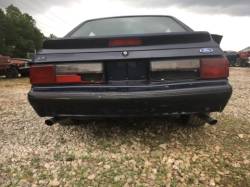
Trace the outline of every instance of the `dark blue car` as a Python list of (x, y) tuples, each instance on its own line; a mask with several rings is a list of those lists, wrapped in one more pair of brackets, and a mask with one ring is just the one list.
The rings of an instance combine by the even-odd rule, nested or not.
[(168, 16), (125, 16), (119, 17), (105, 18), (90, 20), (79, 25), (63, 38), (44, 41), (43, 49), (36, 54), (31, 64), (30, 77), (32, 87), (28, 95), (29, 102), (40, 117), (52, 117), (46, 123), (50, 125), (59, 120), (75, 119), (130, 117), (140, 117), (179, 116), (186, 123), (194, 125), (202, 125), (206, 122), (213, 124), (217, 122), (208, 115), (212, 112), (222, 112), (232, 93), (232, 88), (228, 82), (229, 70), (229, 63), (219, 45), (222, 36), (212, 35), (207, 32), (196, 32), (175, 18)]

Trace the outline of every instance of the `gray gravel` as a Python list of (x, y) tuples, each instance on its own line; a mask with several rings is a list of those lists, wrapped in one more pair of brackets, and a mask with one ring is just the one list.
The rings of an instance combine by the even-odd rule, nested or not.
[(214, 114), (220, 121), (218, 126), (207, 126), (197, 129), (182, 127), (174, 121), (157, 120), (145, 121), (123, 121), (119, 120), (105, 121), (92, 121), (80, 124), (58, 125), (48, 127), (44, 125), (44, 119), (38, 117), (27, 102), (27, 93), (30, 87), (27, 79), (6, 80), (0, 78), (0, 186), (103, 186), (199, 186), (250, 186), (250, 108), (250, 69), (234, 68), (231, 72), (230, 81), (234, 88), (233, 96), (225, 110), (222, 114)]

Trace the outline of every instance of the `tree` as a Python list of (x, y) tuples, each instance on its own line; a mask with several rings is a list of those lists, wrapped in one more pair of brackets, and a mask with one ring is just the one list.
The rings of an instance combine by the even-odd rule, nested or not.
[(58, 37), (56, 35), (52, 34), (50, 34), (48, 38), (49, 39), (56, 39)]
[(6, 52), (6, 47), (5, 43), (6, 37), (6, 18), (4, 13), (2, 9), (0, 9), (0, 55), (1, 53), (5, 54)]
[(29, 15), (20, 11), (17, 7), (11, 5), (7, 7), (5, 12), (0, 9), (0, 53), (10, 56), (15, 57), (21, 57), (26, 58), (28, 53), (38, 50), (42, 47), (42, 43), (45, 37), (41, 32), (36, 26), (35, 20)]

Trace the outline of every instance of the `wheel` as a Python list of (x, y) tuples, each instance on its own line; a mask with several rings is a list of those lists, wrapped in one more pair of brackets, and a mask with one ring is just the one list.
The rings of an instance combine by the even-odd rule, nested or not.
[(23, 72), (25, 73), (21, 73), (21, 77), (29, 77), (29, 73), (27, 72)]
[(237, 61), (234, 65), (234, 67), (240, 67), (240, 65), (241, 65), (239, 61)]
[(230, 62), (230, 66), (233, 67), (235, 67), (237, 63), (237, 60), (234, 60)]
[(22, 69), (18, 72), (21, 74), (21, 77), (29, 77), (29, 69)]
[(247, 62), (248, 64), (247, 60), (242, 60), (241, 63), (241, 67), (247, 67)]
[(19, 73), (17, 68), (15, 67), (11, 67), (7, 69), (6, 72), (6, 77), (9, 78), (17, 78)]
[(198, 117), (196, 116), (198, 115), (183, 115), (182, 117), (181, 115), (181, 120), (183, 123), (184, 124), (191, 127), (201, 127), (205, 125), (206, 123), (206, 122)]
[(241, 65), (241, 59), (238, 58), (234, 64), (234, 67), (240, 67)]

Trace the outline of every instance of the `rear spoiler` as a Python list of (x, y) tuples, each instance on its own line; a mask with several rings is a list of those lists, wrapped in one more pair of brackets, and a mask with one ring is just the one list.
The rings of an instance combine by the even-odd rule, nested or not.
[(222, 40), (223, 36), (215, 34), (213, 34), (211, 35), (214, 41), (218, 44), (220, 44)]
[(43, 43), (43, 48), (46, 49), (66, 49), (99, 48), (108, 48), (111, 40), (116, 39), (137, 39), (141, 40), (141, 46), (159, 45), (174, 44), (175, 44), (198, 43), (211, 41), (211, 35), (207, 32), (183, 32), (179, 33), (166, 33), (160, 34), (140, 35), (120, 36), (104, 37), (100, 37), (72, 38), (64, 38), (58, 39), (48, 40)]

